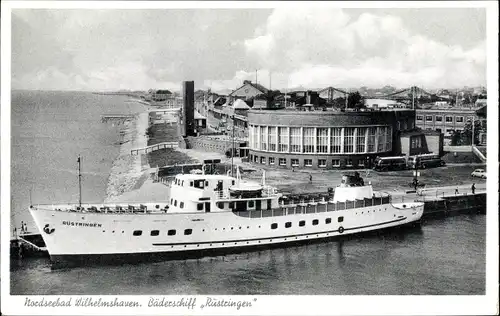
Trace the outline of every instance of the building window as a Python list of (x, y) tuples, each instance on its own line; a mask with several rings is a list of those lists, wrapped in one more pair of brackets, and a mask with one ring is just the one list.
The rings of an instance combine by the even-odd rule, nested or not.
[(192, 233), (192, 229), (185, 229), (184, 231), (184, 235), (191, 235)]
[(423, 116), (421, 115), (417, 115), (416, 118), (417, 121), (422, 121), (423, 120)]
[(260, 128), (260, 132), (261, 150), (267, 151), (267, 143), (268, 139), (267, 132), (267, 126), (261, 126)]
[(259, 159), (259, 157), (258, 156), (254, 156), (254, 162), (257, 163), (258, 163)]
[(296, 167), (299, 166), (299, 159), (291, 159), (291, 163), (292, 167)]
[(368, 129), (368, 140), (367, 144), (368, 148), (367, 147), (367, 152), (375, 152), (376, 146), (375, 148), (376, 142), (377, 127), (371, 127), (369, 128)]
[(316, 139), (317, 147), (316, 152), (319, 153), (328, 153), (328, 128), (317, 128), (317, 141)]
[(433, 120), (433, 116), (431, 115), (426, 115), (425, 117), (425, 121), (428, 122), (432, 122)]
[(331, 218), (326, 218), (325, 220), (325, 224), (330, 224), (331, 222)]
[(306, 153), (314, 153), (314, 135), (315, 129), (313, 128), (303, 128), (303, 152)]
[(288, 152), (288, 143), (289, 139), (288, 132), (288, 128), (286, 127), (279, 127), (278, 130), (278, 136), (279, 144), (278, 146), (279, 152)]
[(253, 208), (254, 206), (254, 201), (248, 201), (248, 208)]
[(356, 141), (356, 153), (364, 153), (365, 151), (365, 143), (367, 128), (360, 127), (362, 128), (357, 128)]
[(170, 230), (168, 230), (167, 234), (168, 236), (172, 236), (176, 235), (176, 230), (174, 229)]
[(445, 122), (448, 123), (453, 123), (453, 117), (451, 116), (446, 116), (445, 118)]
[(273, 157), (269, 157), (269, 163), (270, 165), (274, 165), (275, 163), (275, 158)]
[(353, 162), (352, 159), (347, 159), (346, 162), (346, 166), (348, 167), (352, 167), (353, 166)]
[(261, 165), (262, 164), (266, 164), (266, 157), (261, 157), (260, 160)]
[(318, 167), (326, 167), (326, 159), (318, 159)]
[(180, 202), (180, 205), (179, 205), (181, 209), (184, 208), (184, 202)]
[(364, 160), (363, 159), (359, 159), (358, 162), (358, 167), (364, 167)]
[(285, 228), (290, 228), (292, 225), (292, 223), (290, 222), (286, 222), (285, 224)]
[(133, 232), (133, 236), (141, 236), (142, 234), (142, 230), (134, 230)]
[(386, 131), (386, 127), (379, 127), (378, 130), (378, 137), (377, 148), (377, 152), (381, 152), (385, 151), (385, 147)]
[(301, 227), (305, 226), (305, 222), (306, 221), (302, 220), (300, 221), (299, 222), (299, 227)]
[(443, 118), (441, 115), (436, 115), (435, 117), (435, 121), (438, 122), (442, 122)]
[(159, 230), (152, 230), (150, 233), (151, 236), (158, 236), (159, 234)]
[(423, 147), (422, 146), (422, 138), (420, 136), (416, 136), (411, 138), (411, 149), (415, 149)]
[(332, 162), (332, 166), (335, 167), (340, 167), (340, 160), (338, 159), (333, 159)]
[(354, 151), (354, 134), (355, 128), (344, 128), (344, 153), (353, 153)]
[(312, 225), (318, 225), (319, 224), (319, 220), (318, 219), (314, 219), (312, 222)]
[(301, 129), (299, 128), (294, 127), (290, 128), (290, 148), (292, 153), (300, 153), (301, 151), (300, 145), (301, 143)]
[(464, 121), (464, 117), (462, 116), (457, 116), (456, 118), (455, 116), (456, 123), (463, 123)]
[(279, 165), (282, 166), (286, 166), (286, 158), (279, 158)]
[(341, 128), (332, 128), (331, 131), (331, 135), (330, 142), (331, 150), (330, 148), (331, 153), (341, 153), (341, 139), (342, 135), (341, 132)]
[(468, 122), (470, 122), (474, 121), (474, 118), (472, 116), (468, 116), (467, 119)]
[(277, 229), (278, 225), (277, 223), (273, 223), (272, 225), (271, 223), (271, 229)]
[(338, 217), (338, 222), (340, 222), (338, 223), (343, 222), (344, 218), (345, 217), (342, 216)]
[(387, 127), (386, 128), (386, 143), (385, 150), (387, 151), (391, 151), (392, 149), (392, 128), (393, 127), (389, 126)]
[(258, 150), (259, 149), (259, 134), (258, 136), (259, 127), (257, 126), (252, 126), (251, 131), (253, 131), (252, 136), (253, 144), (253, 148)]
[(269, 127), (269, 135), (268, 137), (269, 151), (276, 151), (277, 149), (277, 127)]
[(311, 167), (312, 165), (312, 159), (304, 159), (304, 165), (308, 167)]

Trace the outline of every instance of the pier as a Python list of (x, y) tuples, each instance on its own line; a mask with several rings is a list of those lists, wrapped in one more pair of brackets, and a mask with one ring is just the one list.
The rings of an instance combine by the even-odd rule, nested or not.
[(179, 147), (178, 142), (163, 142), (161, 143), (160, 143), (141, 148), (137, 149), (132, 149), (131, 151), (131, 155), (138, 155), (142, 153), (144, 154), (158, 150), (168, 148), (177, 148)]
[(11, 258), (21, 259), (25, 257), (43, 256), (47, 256), (48, 252), (45, 243), (41, 235), (42, 234), (27, 232), (25, 233), (13, 236), (13, 237), (10, 241), (10, 254)]

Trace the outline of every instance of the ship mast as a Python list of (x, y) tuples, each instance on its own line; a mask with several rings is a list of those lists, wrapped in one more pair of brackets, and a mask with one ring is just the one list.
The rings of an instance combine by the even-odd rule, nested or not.
[(232, 144), (231, 161), (231, 176), (234, 177), (233, 171), (234, 157), (235, 150), (234, 146), (235, 128), (235, 116), (233, 113), (232, 120)]
[(79, 190), (79, 207), (81, 208), (82, 201), (81, 186), (81, 159), (79, 155), (77, 160), (78, 166), (78, 172)]

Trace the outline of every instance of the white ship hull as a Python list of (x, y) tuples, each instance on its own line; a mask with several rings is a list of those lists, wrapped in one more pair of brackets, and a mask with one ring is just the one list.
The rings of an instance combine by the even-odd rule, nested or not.
[(315, 241), (346, 235), (382, 229), (419, 222), (423, 212), (423, 203), (391, 203), (339, 210), (330, 210), (325, 203), (314, 203), (306, 207), (295, 206), (282, 209), (261, 211), (259, 217), (250, 217), (253, 213), (243, 213), (229, 211), (181, 213), (125, 213), (120, 214), (114, 213), (73, 212), (33, 207), (30, 211), (43, 237), (52, 261), (56, 266), (69, 264), (118, 263), (132, 261), (183, 259), (230, 253), (234, 253)]

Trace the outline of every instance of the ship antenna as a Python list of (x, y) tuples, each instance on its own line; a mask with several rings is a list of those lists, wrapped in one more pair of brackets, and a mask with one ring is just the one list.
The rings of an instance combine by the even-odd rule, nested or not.
[(235, 116), (233, 113), (232, 120), (232, 144), (231, 161), (231, 177), (234, 177), (233, 171), (234, 157), (235, 150), (234, 146), (235, 122)]
[(81, 186), (81, 158), (79, 154), (77, 161), (78, 163), (78, 171), (79, 189), (79, 207), (81, 208), (82, 201)]

